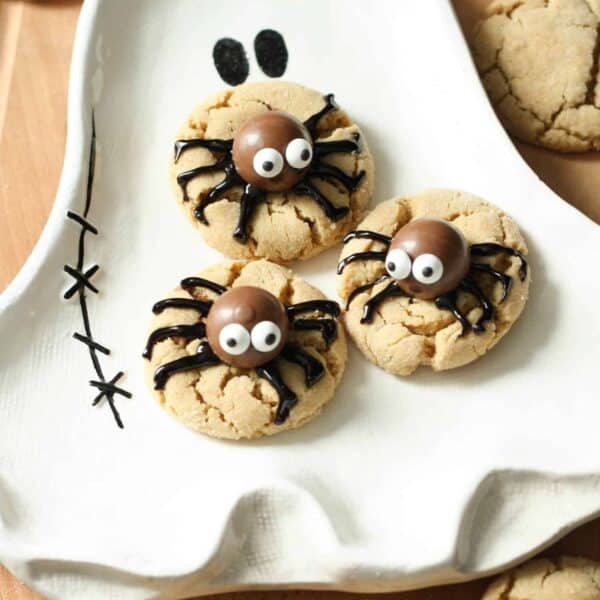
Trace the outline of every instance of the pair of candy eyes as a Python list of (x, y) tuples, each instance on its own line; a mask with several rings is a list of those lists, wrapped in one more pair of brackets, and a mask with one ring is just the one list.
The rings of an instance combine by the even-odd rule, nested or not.
[(418, 256), (413, 261), (406, 251), (400, 249), (394, 249), (389, 252), (386, 257), (386, 269), (390, 276), (397, 280), (401, 280), (405, 279), (411, 275), (419, 282), (426, 285), (430, 285), (436, 283), (442, 278), (444, 271), (443, 264), (439, 257), (433, 254), (426, 253)]
[(223, 327), (219, 335), (219, 342), (222, 349), (227, 353), (234, 356), (243, 354), (252, 346), (257, 351), (266, 353), (276, 349), (280, 342), (282, 334), (280, 329), (273, 321), (261, 321), (253, 327), (250, 333), (243, 325), (236, 323), (231, 323)]
[[(274, 178), (282, 172), (285, 164), (282, 154), (278, 150), (268, 147), (260, 150), (256, 153), (253, 159), (253, 168), (258, 175), (265, 178)], [(309, 165), (313, 156), (313, 152), (311, 144), (305, 138), (295, 138), (287, 146), (285, 152), (285, 161), (292, 167), (298, 169), (303, 169)]]

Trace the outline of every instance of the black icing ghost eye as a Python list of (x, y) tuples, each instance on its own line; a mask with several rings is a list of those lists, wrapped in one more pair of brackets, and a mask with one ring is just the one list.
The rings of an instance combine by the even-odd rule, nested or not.
[(244, 47), (239, 41), (231, 38), (223, 38), (217, 41), (213, 49), (213, 60), (218, 73), (225, 82), (231, 85), (238, 85), (245, 82), (249, 74), (249, 64)]
[(313, 156), (313, 151), (312, 146), (305, 138), (296, 138), (288, 144), (285, 152), (287, 163), (294, 168), (299, 169), (303, 169), (309, 165)]
[(412, 268), (413, 275), (416, 280), (425, 285), (437, 283), (442, 277), (444, 272), (443, 263), (438, 257), (433, 254), (422, 254), (415, 259)]
[(254, 348), (260, 352), (269, 352), (277, 348), (282, 336), (280, 328), (273, 321), (262, 321), (253, 327), (251, 334), (251, 341)]
[(253, 168), (258, 175), (265, 178), (273, 178), (280, 174), (284, 166), (284, 161), (282, 156), (275, 148), (263, 148), (254, 155), (253, 162)]
[(405, 251), (399, 248), (397, 248), (392, 250), (387, 254), (385, 263), (388, 274), (395, 279), (400, 280), (407, 278), (411, 272), (411, 259)]
[(288, 60), (288, 51), (283, 36), (278, 32), (271, 29), (267, 29), (259, 32), (256, 36), (254, 42), (254, 48), (257, 61), (262, 71), (269, 77), (281, 77), (285, 72)]
[(240, 355), (246, 352), (250, 346), (251, 339), (249, 333), (245, 327), (240, 324), (235, 323), (231, 323), (223, 327), (219, 335), (219, 343), (224, 352), (233, 355)]

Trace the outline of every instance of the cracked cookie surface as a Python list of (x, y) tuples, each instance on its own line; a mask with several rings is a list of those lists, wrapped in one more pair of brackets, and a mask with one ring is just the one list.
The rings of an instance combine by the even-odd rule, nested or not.
[[(389, 298), (380, 304), (371, 323), (360, 323), (364, 303), (388, 285), (383, 282), (356, 296), (343, 316), (348, 333), (358, 347), (369, 360), (389, 372), (398, 375), (409, 375), (423, 364), (437, 371), (459, 367), (475, 360), (484, 354), (504, 336), (520, 315), (528, 296), (530, 274), (522, 282), (518, 275), (520, 263), (519, 258), (500, 255), (484, 260), (493, 267), (512, 277), (512, 288), (504, 302), (500, 302), (502, 295), (501, 284), (484, 275), (474, 277), (495, 307), (494, 318), (486, 324), (485, 332), (476, 334), (471, 330), (461, 336), (462, 328), (449, 311), (438, 309), (433, 301), (404, 297)], [(377, 206), (357, 228), (381, 233), (392, 236), (404, 225), (413, 219), (425, 217), (444, 219), (454, 224), (463, 234), (469, 244), (493, 242), (527, 253), (526, 244), (514, 220), (492, 205), (473, 195), (459, 191), (438, 189), (429, 190), (417, 195), (389, 200)], [(338, 293), (344, 303), (355, 288), (376, 280), (385, 273), (384, 261), (357, 261), (348, 265), (338, 279)], [(457, 306), (472, 324), (482, 315), (481, 310), (472, 296), (459, 292)], [(346, 244), (340, 259), (356, 252), (383, 250), (380, 242), (361, 239), (355, 239)]]
[[(249, 225), (247, 243), (239, 243), (232, 236), (240, 211), (241, 188), (237, 187), (222, 195), (220, 200), (208, 206), (205, 212), (209, 225), (202, 224), (194, 215), (194, 210), (213, 187), (223, 179), (223, 172), (206, 173), (191, 180), (188, 185), (189, 201), (185, 201), (176, 179), (178, 174), (196, 167), (212, 164), (217, 161), (211, 152), (202, 148), (193, 148), (181, 156), (176, 164), (172, 160), (170, 170), (173, 190), (178, 202), (209, 245), (229, 257), (242, 259), (265, 258), (278, 263), (285, 263), (298, 259), (306, 259), (336, 244), (363, 216), (372, 194), (374, 171), (373, 160), (363, 135), (361, 133), (361, 149), (358, 153), (330, 154), (323, 161), (342, 169), (346, 174), (355, 175), (364, 169), (365, 175), (353, 193), (332, 181), (312, 180), (314, 184), (335, 206), (349, 206), (349, 214), (337, 221), (331, 221), (311, 198), (290, 192), (268, 193), (266, 200), (258, 205)], [(294, 83), (275, 81), (244, 84), (224, 91), (206, 100), (195, 109), (178, 133), (177, 139), (211, 138), (216, 139), (231, 139), (248, 119), (269, 110), (282, 110), (303, 121), (324, 107), (323, 94)], [(344, 111), (338, 109), (324, 116), (318, 123), (316, 142), (351, 139), (359, 130)]]
[[(338, 320), (336, 340), (328, 346), (318, 332), (290, 330), (290, 340), (315, 357), (325, 366), (325, 375), (310, 388), (306, 387), (302, 368), (279, 358), (277, 364), (286, 385), (296, 394), (298, 401), (285, 422), (279, 425), (274, 422), (279, 397), (271, 385), (259, 376), (254, 369), (242, 369), (220, 364), (178, 373), (171, 376), (163, 390), (154, 390), (152, 378), (156, 369), (167, 362), (195, 354), (199, 344), (199, 340), (187, 341), (173, 336), (154, 345), (151, 361), (145, 361), (147, 382), (161, 405), (171, 414), (191, 429), (219, 438), (237, 439), (246, 438), (251, 439), (274, 434), (303, 425), (319, 414), (326, 403), (332, 398), (345, 368), (347, 349), (343, 328)], [(199, 276), (227, 287), (248, 286), (260, 287), (270, 292), (286, 305), (325, 297), (321, 292), (293, 274), (289, 269), (264, 260), (254, 261), (235, 261), (217, 264), (202, 271)], [(199, 317), (195, 310), (168, 308), (152, 320), (150, 331), (167, 326), (198, 323)], [(202, 288), (195, 288), (189, 293), (178, 286), (169, 296), (202, 300), (216, 300), (217, 294)]]
[(539, 559), (531, 561), (501, 576), (492, 582), (481, 600), (600, 600), (600, 564), (583, 558), (567, 557), (562, 557), (554, 560), (546, 559)]
[(553, 149), (568, 152), (600, 150), (600, 82), (599, 75), (600, 45), (600, 2), (596, 0), (498, 0), (491, 3), (487, 11), (488, 16), (476, 26), (472, 39), (473, 55), (484, 85), (499, 117), (508, 130), (522, 140)]

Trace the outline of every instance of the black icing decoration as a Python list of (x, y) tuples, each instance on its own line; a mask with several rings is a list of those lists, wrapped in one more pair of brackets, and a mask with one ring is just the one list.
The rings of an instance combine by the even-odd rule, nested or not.
[(217, 72), (224, 81), (230, 85), (238, 85), (245, 82), (249, 74), (249, 65), (245, 50), (242, 44), (237, 40), (230, 38), (222, 38), (216, 42), (213, 51), (213, 59)]
[(84, 333), (74, 332), (71, 336), (86, 347), (97, 378), (89, 381), (89, 385), (99, 390), (92, 403), (93, 406), (98, 405), (102, 400), (106, 400), (118, 427), (123, 429), (123, 423), (115, 404), (115, 395), (131, 398), (131, 393), (116, 384), (125, 374), (121, 371), (109, 380), (105, 377), (99, 354), (110, 355), (110, 349), (93, 338), (87, 300), (86, 291), (98, 293), (98, 287), (91, 281), (93, 277), (99, 270), (99, 265), (94, 265), (84, 270), (85, 256), (85, 242), (87, 234), (98, 235), (98, 229), (89, 221), (88, 216), (91, 207), (95, 165), (96, 149), (96, 132), (94, 115), (92, 112), (92, 130), (89, 154), (85, 203), (82, 216), (70, 210), (65, 216), (81, 227), (78, 241), (77, 262), (75, 267), (64, 265), (63, 270), (74, 279), (74, 283), (63, 295), (65, 299), (77, 296), (82, 318)]
[(266, 29), (259, 32), (256, 36), (254, 42), (254, 48), (257, 61), (262, 71), (268, 76), (272, 78), (281, 77), (285, 72), (288, 60), (288, 51), (283, 36), (277, 31), (270, 29)]

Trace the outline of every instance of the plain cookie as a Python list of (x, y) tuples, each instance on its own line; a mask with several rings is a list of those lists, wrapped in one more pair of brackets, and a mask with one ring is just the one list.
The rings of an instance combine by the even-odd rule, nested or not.
[(483, 596), (481, 600), (600, 600), (600, 564), (582, 558), (562, 557), (555, 560), (545, 559), (539, 559), (531, 561), (505, 574), (493, 581)]
[[(273, 361), (284, 383), (296, 397), (297, 402), (281, 424), (275, 423), (281, 398), (273, 385), (252, 368), (235, 368), (217, 359), (211, 366), (188, 368), (164, 378), (156, 390), (158, 372), (173, 361), (194, 361), (206, 336), (211, 337), (207, 318), (201, 314), (207, 301), (213, 302), (223, 296), (219, 286), (239, 290), (244, 286), (251, 286), (271, 292), (285, 307), (303, 302), (324, 299), (323, 294), (284, 267), (261, 260), (251, 262), (241, 261), (216, 264), (202, 271), (199, 276), (215, 284), (215, 291), (208, 289), (192, 278), (186, 278), (162, 303), (156, 303), (150, 332), (163, 331), (154, 338), (146, 365), (147, 382), (162, 406), (182, 423), (192, 429), (215, 437), (232, 439), (253, 438), (274, 434), (301, 426), (316, 417), (334, 394), (344, 372), (347, 350), (343, 328), (336, 317), (321, 310), (303, 310), (290, 320), (289, 343), (298, 347), (313, 365), (324, 370), (314, 384), (307, 386), (307, 375), (301, 366), (279, 356)], [(309, 326), (296, 329), (291, 325), (300, 318), (309, 320)], [(313, 326), (316, 319), (330, 323), (320, 331)], [(270, 329), (264, 333), (261, 344), (269, 344)], [(242, 317), (247, 306), (240, 306), (238, 315)], [(182, 326), (182, 330), (162, 329)], [(210, 351), (206, 350), (203, 355), (210, 359)], [(252, 349), (256, 346), (253, 329)], [(234, 330), (231, 336), (235, 342), (236, 334)], [(227, 335), (224, 344), (231, 342)], [(337, 309), (336, 303), (327, 302)]]
[[(373, 160), (362, 134), (346, 113), (339, 109), (332, 109), (314, 123), (314, 156), (309, 169), (297, 168), (314, 172), (313, 166), (326, 165), (320, 170), (324, 178), (302, 178), (302, 183), (307, 182), (331, 205), (330, 212), (339, 211), (333, 218), (327, 216), (321, 202), (306, 191), (269, 191), (263, 199), (251, 193), (246, 204), (250, 215), (247, 226), (233, 236), (240, 219), (240, 206), (244, 185), (239, 183), (219, 192), (218, 200), (213, 202), (209, 194), (224, 180), (226, 173), (221, 169), (201, 173), (190, 178), (186, 174), (197, 168), (215, 165), (226, 153), (188, 144), (170, 166), (172, 185), (177, 201), (209, 245), (229, 257), (246, 259), (263, 258), (279, 263), (308, 258), (336, 244), (362, 217), (372, 195), (374, 172)], [(178, 133), (177, 140), (199, 140), (204, 139), (233, 140), (249, 120), (273, 111), (284, 111), (304, 123), (326, 107), (327, 99), (323, 94), (294, 83), (278, 81), (243, 84), (222, 92), (200, 104), (193, 112)], [(284, 168), (290, 171), (290, 164), (303, 165), (302, 148), (296, 145), (288, 156), (282, 147), (276, 161), (268, 156), (254, 165), (268, 178), (268, 171), (261, 171), (264, 164), (268, 169), (279, 168), (278, 159), (283, 158)], [(358, 151), (325, 152), (316, 146), (326, 142), (341, 142), (351, 147), (357, 139)], [(200, 205), (206, 205), (202, 216), (197, 210)], [(229, 174), (235, 179), (237, 169)]]
[(600, 2), (593, 0), (503, 0), (491, 2), (487, 12), (489, 16), (477, 25), (472, 40), (474, 58), (485, 87), (499, 117), (508, 130), (522, 140), (553, 149), (568, 152), (600, 150), (600, 85), (598, 75), (600, 48)]
[[(473, 332), (473, 325), (481, 319), (483, 312), (473, 294), (459, 292), (456, 297), (457, 307), (468, 321), (469, 329), (463, 335), (463, 328), (450, 311), (437, 308), (435, 300), (424, 300), (404, 295), (387, 298), (376, 305), (371, 322), (361, 323), (365, 304), (393, 282), (386, 269), (390, 257), (385, 243), (370, 239), (352, 239), (345, 246), (340, 258), (341, 264), (355, 253), (374, 252), (373, 259), (348, 262), (339, 277), (338, 293), (345, 304), (356, 292), (343, 316), (347, 331), (358, 347), (369, 360), (389, 372), (398, 375), (410, 375), (421, 365), (430, 366), (435, 372), (465, 365), (482, 356), (504, 336), (521, 313), (527, 299), (530, 280), (529, 270), (522, 272), (522, 262), (518, 256), (510, 256), (505, 253), (477, 258), (477, 262), (486, 263), (496, 270), (511, 277), (512, 287), (502, 302), (503, 285), (487, 273), (475, 274), (474, 279), (494, 307), (493, 315), (480, 333)], [(378, 205), (358, 227), (358, 231), (378, 232), (391, 237), (406, 224), (416, 219), (440, 219), (450, 222), (462, 233), (468, 244), (496, 243), (526, 255), (527, 247), (515, 221), (484, 200), (464, 192), (440, 189), (426, 191), (418, 195), (390, 200)], [(385, 280), (361, 292), (361, 287), (376, 281), (386, 275)], [(425, 271), (433, 270), (429, 263), (424, 266)]]

